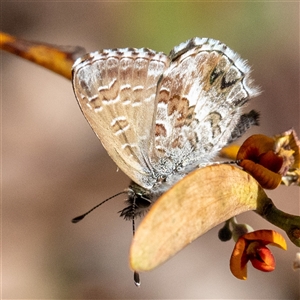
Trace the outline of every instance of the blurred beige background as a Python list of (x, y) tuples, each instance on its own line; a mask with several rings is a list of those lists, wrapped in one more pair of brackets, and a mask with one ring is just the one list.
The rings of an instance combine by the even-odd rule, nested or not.
[[(119, 218), (117, 212), (124, 207), (122, 196), (107, 203), (77, 225), (71, 223), (72, 218), (88, 210), (96, 204), (127, 187), (129, 179), (120, 172), (116, 172), (117, 167), (110, 159), (82, 115), (74, 97), (70, 82), (60, 76), (19, 58), (2, 52), (1, 71), (2, 81), (3, 175), (2, 208), (2, 299), (102, 299), (106, 298), (151, 299), (183, 299), (192, 298), (205, 299), (298, 299), (300, 295), (299, 288), (299, 272), (292, 271), (292, 262), (298, 249), (288, 241), (288, 252), (272, 248), (277, 261), (277, 269), (271, 273), (262, 273), (249, 266), (249, 279), (243, 283), (231, 275), (228, 264), (234, 242), (221, 243), (217, 237), (217, 227), (190, 245), (164, 265), (149, 273), (142, 274), (142, 285), (139, 290), (134, 286), (131, 272), (128, 267), (128, 252), (132, 234), (131, 223)], [(299, 3), (254, 2), (200, 2), (196, 3), (154, 2), (19, 2), (1, 1), (2, 31), (27, 39), (63, 45), (80, 45), (91, 51), (103, 48), (128, 47), (147, 47), (168, 53), (173, 47), (194, 36), (217, 38), (236, 51), (252, 65), (255, 82), (262, 87), (263, 93), (253, 101), (251, 107), (261, 111), (261, 127), (252, 129), (251, 133), (276, 134), (293, 127), (300, 133), (299, 118)], [(290, 213), (299, 214), (299, 187), (281, 187), (268, 193), (278, 207)], [(250, 212), (240, 216), (238, 220), (250, 223), (256, 229), (275, 228), (254, 213)]]

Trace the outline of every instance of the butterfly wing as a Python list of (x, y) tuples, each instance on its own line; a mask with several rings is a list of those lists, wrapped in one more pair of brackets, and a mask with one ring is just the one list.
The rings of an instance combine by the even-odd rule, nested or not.
[(153, 125), (153, 130), (155, 137), (155, 142), (152, 148), (153, 165), (161, 172), (167, 173), (186, 172), (194, 168), (198, 165), (210, 161), (222, 147), (226, 145), (231, 136), (232, 131), (238, 122), (241, 115), (242, 108), (252, 96), (258, 94), (258, 90), (253, 87), (249, 76), (250, 68), (233, 51), (219, 41), (205, 38), (194, 38), (174, 48), (169, 55), (171, 62), (169, 68), (165, 70), (158, 85), (157, 96), (157, 108), (156, 119)]
[(158, 80), (169, 63), (169, 59), (164, 53), (158, 53), (148, 49), (141, 49), (128, 48), (122, 49), (105, 50), (88, 54), (84, 57), (76, 61), (73, 67), (73, 88), (80, 107), (85, 117), (111, 157), (122, 171), (130, 177), (133, 181), (146, 188), (151, 187), (155, 179), (148, 160), (151, 126), (153, 122), (155, 107), (155, 97)]

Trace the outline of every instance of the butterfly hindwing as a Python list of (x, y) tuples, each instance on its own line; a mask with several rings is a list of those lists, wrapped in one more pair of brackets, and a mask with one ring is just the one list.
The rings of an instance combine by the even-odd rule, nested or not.
[(218, 41), (211, 39), (203, 39), (195, 38), (174, 48), (170, 54), (171, 63), (168, 69), (166, 69), (158, 85), (156, 118), (154, 126), (155, 136), (155, 143), (151, 150), (154, 165), (169, 164), (165, 162), (168, 157), (171, 162), (171, 168), (187, 172), (194, 168), (198, 165), (210, 161), (222, 147), (226, 145), (241, 115), (241, 108), (248, 102), (249, 98), (257, 94), (257, 90), (253, 86), (248, 76), (250, 71), (249, 67), (234, 52)]

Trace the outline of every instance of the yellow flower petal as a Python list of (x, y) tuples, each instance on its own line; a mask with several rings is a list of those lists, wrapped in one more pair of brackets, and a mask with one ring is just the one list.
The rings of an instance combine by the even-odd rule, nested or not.
[(241, 146), (234, 144), (231, 145), (227, 146), (221, 149), (220, 154), (218, 154), (222, 157), (227, 158), (232, 160), (236, 160), (237, 154)]
[(236, 243), (230, 259), (230, 269), (233, 275), (237, 278), (242, 280), (246, 280), (247, 278), (247, 259), (245, 255), (245, 251), (246, 243), (245, 239), (242, 236)]
[(284, 250), (287, 250), (287, 245), (285, 240), (283, 236), (277, 232), (272, 230), (258, 230), (256, 231), (250, 232), (244, 235), (243, 238), (250, 241), (251, 240), (258, 240), (263, 242), (265, 244), (263, 245), (271, 244), (280, 248)]

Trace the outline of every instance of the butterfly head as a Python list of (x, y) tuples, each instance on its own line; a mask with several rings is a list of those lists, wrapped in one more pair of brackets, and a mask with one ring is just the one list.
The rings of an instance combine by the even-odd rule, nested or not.
[(126, 200), (127, 206), (119, 212), (121, 217), (124, 217), (125, 220), (131, 220), (137, 217), (141, 217), (145, 215), (146, 214), (157, 197), (157, 195), (151, 191), (147, 189), (146, 189), (132, 181), (128, 189), (127, 190), (128, 195), (128, 199)]

